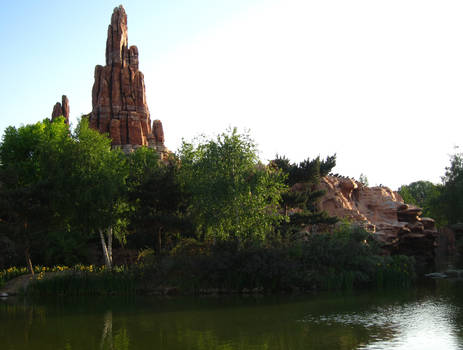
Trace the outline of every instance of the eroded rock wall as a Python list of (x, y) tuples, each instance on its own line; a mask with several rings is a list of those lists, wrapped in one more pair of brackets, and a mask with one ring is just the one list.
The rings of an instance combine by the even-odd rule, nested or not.
[(385, 249), (394, 254), (404, 254), (414, 256), (420, 264), (429, 264), (434, 262), (435, 252), (438, 233), (433, 219), (421, 217), (422, 210), (416, 206), (405, 204), (401, 196), (387, 187), (380, 186), (374, 187), (368, 187), (359, 182), (349, 178), (337, 176), (327, 176), (322, 179), (320, 187), (327, 192), (320, 202), (320, 209), (325, 210), (331, 215), (358, 223), (374, 234), (383, 244)]

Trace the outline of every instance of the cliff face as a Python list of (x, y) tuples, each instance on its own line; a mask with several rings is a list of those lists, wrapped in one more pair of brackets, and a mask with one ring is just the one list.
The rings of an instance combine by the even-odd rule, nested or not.
[(128, 46), (127, 23), (127, 15), (122, 5), (114, 9), (111, 19), (111, 23), (108, 27), (108, 35), (106, 45), (106, 66), (96, 65), (94, 75), (94, 83), (92, 91), (92, 110), (89, 120), (90, 127), (104, 133), (109, 133), (113, 147), (120, 147), (127, 153), (140, 146), (148, 146), (156, 149), (162, 156), (166, 156), (167, 151), (164, 145), (164, 137), (162, 127), (162, 123), (158, 120), (154, 122), (152, 127), (149, 111), (146, 101), (144, 78), (143, 73), (138, 70), (139, 61), (137, 46)]
[(320, 187), (327, 192), (320, 202), (320, 209), (325, 210), (331, 215), (350, 220), (362, 225), (375, 235), (383, 244), (385, 249), (394, 254), (414, 255), (418, 263), (427, 264), (434, 262), (434, 249), (437, 244), (437, 232), (433, 218), (421, 218), (422, 210), (414, 206), (406, 204), (398, 193), (386, 187), (367, 187), (360, 183), (349, 178), (331, 176), (323, 177)]

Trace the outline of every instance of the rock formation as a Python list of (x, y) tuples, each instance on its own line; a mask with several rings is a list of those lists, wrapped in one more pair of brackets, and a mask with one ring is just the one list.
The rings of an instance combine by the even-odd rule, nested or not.
[(69, 125), (69, 116), (70, 110), (69, 105), (69, 101), (66, 95), (62, 95), (62, 102), (57, 102), (54, 106), (51, 117), (52, 121), (58, 117), (62, 115), (65, 119), (65, 123)]
[(138, 50), (136, 46), (128, 46), (127, 23), (127, 15), (122, 5), (114, 9), (108, 29), (108, 35), (106, 45), (106, 66), (96, 65), (94, 75), (95, 80), (92, 91), (92, 110), (89, 120), (90, 127), (104, 133), (109, 133), (113, 147), (120, 147), (126, 152), (132, 152), (136, 147), (146, 146), (156, 149), (164, 159), (168, 152), (164, 145), (164, 138), (161, 121), (156, 121), (151, 125), (150, 115), (146, 101), (144, 77), (138, 68)]
[(367, 187), (353, 179), (336, 176), (327, 176), (322, 179), (320, 187), (327, 192), (320, 202), (320, 209), (324, 210), (331, 215), (346, 219), (360, 224), (375, 235), (383, 244), (384, 248), (392, 254), (403, 254), (415, 257), (419, 265), (426, 265), (434, 262), (435, 250), (438, 235), (433, 218), (421, 218), (422, 210), (414, 206), (406, 204), (398, 193), (382, 186), (374, 187)]

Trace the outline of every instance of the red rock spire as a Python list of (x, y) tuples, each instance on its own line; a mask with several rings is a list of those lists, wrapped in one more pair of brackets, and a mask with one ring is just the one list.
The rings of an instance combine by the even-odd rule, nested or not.
[(69, 125), (69, 116), (70, 110), (69, 105), (69, 101), (66, 95), (62, 95), (62, 101), (61, 103), (57, 102), (54, 106), (51, 117), (52, 121), (58, 117), (62, 115), (65, 119), (65, 123)]
[(138, 50), (136, 46), (128, 46), (127, 23), (127, 15), (121, 4), (114, 9), (111, 19), (111, 23), (108, 27), (108, 36), (106, 44), (106, 63), (105, 67), (96, 65), (94, 76), (95, 80), (92, 91), (92, 112), (90, 116), (90, 126), (102, 133), (109, 133), (112, 140), (112, 146), (120, 146), (126, 151), (130, 151), (136, 147), (156, 144), (164, 148), (163, 141), (158, 141), (151, 131), (151, 123), (149, 111), (146, 101), (144, 78), (143, 74), (138, 70)]
[(127, 26), (127, 16), (124, 9), (121, 4), (120, 6), (114, 9), (111, 19), (111, 23), (108, 27), (108, 35), (106, 45), (106, 65), (109, 66), (114, 63), (123, 65), (127, 60), (128, 43)]

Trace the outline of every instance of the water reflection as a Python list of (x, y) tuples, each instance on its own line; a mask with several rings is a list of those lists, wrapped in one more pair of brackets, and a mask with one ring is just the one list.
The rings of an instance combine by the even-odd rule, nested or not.
[(91, 349), (117, 350), (160, 349), (168, 350), (251, 349), (255, 350), (274, 349), (348, 350), (357, 349), (443, 349), (447, 350), (462, 349), (463, 303), (460, 289), (439, 287), (433, 289), (404, 291), (395, 294), (371, 292), (359, 295), (345, 295), (331, 294), (297, 297), (229, 298), (180, 298), (170, 299), (138, 298), (129, 300), (84, 298), (75, 300), (53, 299), (48, 302), (16, 301), (0, 302), (0, 349), (16, 350), (31, 349), (64, 349), (68, 350)]
[(317, 317), (309, 316), (304, 318), (303, 322), (333, 326), (361, 326), (369, 330), (371, 340), (366, 344), (360, 344), (358, 349), (405, 349), (409, 350), (444, 349), (448, 350), (455, 349), (460, 349), (457, 333), (459, 328), (455, 323), (458, 308), (447, 301), (436, 301), (429, 300), (422, 302), (418, 302), (402, 305), (391, 305), (387, 307), (380, 307), (372, 310), (359, 313), (334, 314)]
[(113, 343), (112, 326), (113, 322), (112, 317), (112, 311), (107, 311), (104, 316), (104, 321), (102, 335), (100, 345), (100, 349), (113, 349)]
[(113, 314), (111, 310), (108, 310), (104, 315), (103, 329), (100, 344), (100, 349), (105, 350), (128, 350), (130, 343), (126, 328), (124, 327), (119, 328), (113, 336)]

